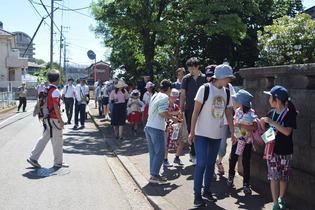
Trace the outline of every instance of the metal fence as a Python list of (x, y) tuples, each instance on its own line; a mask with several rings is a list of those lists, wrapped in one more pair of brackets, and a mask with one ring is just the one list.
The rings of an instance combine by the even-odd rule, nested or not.
[(0, 109), (2, 109), (12, 106), (14, 106), (16, 102), (15, 101), (15, 93), (13, 92), (0, 92)]

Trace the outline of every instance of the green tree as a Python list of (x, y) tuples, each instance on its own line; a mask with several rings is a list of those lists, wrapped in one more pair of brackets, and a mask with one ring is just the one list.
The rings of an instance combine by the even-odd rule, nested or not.
[(285, 16), (274, 21), (272, 25), (264, 27), (264, 31), (260, 31), (258, 35), (259, 36), (260, 58), (259, 65), (263, 66), (268, 65), (296, 64), (309, 63), (315, 62), (315, 45), (314, 47), (315, 39), (315, 21), (311, 19), (311, 16), (304, 14), (300, 14), (293, 17)]
[[(47, 75), (48, 71), (49, 73), (50, 68), (50, 64), (49, 62), (42, 68), (41, 68), (39, 72), (35, 72), (34, 75), (38, 77), (38, 79), (37, 77), (38, 82), (48, 82)], [(58, 69), (59, 70), (61, 75), (60, 80), (60, 86), (63, 86), (65, 83), (65, 77), (63, 69), (59, 66), (59, 64), (54, 62), (53, 65), (54, 69)]]

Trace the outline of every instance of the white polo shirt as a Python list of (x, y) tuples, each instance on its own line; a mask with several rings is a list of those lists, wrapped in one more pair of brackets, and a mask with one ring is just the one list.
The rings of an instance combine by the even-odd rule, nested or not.
[(63, 94), (65, 98), (73, 98), (73, 94), (75, 90), (75, 89), (74, 85), (65, 85), (63, 89), (62, 95)]
[[(75, 89), (76, 96), (76, 100), (79, 101), (80, 101), (85, 97), (83, 96), (88, 95), (89, 91), (89, 87), (86, 85), (82, 86), (79, 84), (78, 84)], [(83, 101), (82, 104), (84, 104), (87, 102)]]

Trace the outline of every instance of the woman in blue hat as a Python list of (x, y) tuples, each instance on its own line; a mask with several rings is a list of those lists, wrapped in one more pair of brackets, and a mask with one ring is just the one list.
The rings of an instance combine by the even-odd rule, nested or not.
[(266, 117), (261, 118), (261, 123), (262, 129), (266, 131), (268, 127), (272, 127), (276, 133), (275, 138), (275, 142), (271, 159), (267, 159), (268, 175), (268, 180), (270, 180), (270, 186), (273, 200), (274, 204), (273, 208), (274, 210), (281, 209), (286, 209), (285, 203), (283, 199), (286, 191), (290, 176), (292, 160), (293, 150), (293, 129), (296, 129), (296, 118), (298, 114), (295, 107), (290, 98), (287, 89), (281, 86), (275, 86), (269, 91), (264, 91), (264, 93), (270, 95), (269, 102), (270, 105), (273, 109), (269, 111)]
[(229, 161), (229, 175), (227, 181), (228, 187), (232, 187), (235, 174), (235, 167), (238, 160), (239, 155), (242, 155), (242, 162), (244, 174), (243, 179), (243, 192), (246, 194), (251, 194), (252, 192), (251, 188), (249, 184), (250, 178), (250, 161), (251, 157), (252, 145), (253, 140), (250, 134), (252, 130), (257, 130), (257, 124), (255, 121), (256, 116), (254, 111), (251, 107), (251, 102), (253, 97), (250, 93), (245, 90), (240, 90), (236, 95), (232, 95), (233, 103), (237, 108), (235, 112), (234, 119), (234, 134), (238, 140), (232, 146)]

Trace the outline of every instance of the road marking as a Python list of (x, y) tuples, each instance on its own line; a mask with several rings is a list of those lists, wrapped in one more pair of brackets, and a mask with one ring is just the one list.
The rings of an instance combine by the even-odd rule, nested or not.
[(11, 119), (19, 115), (21, 113), (18, 113), (9, 118), (1, 122), (0, 125), (1, 125)]

